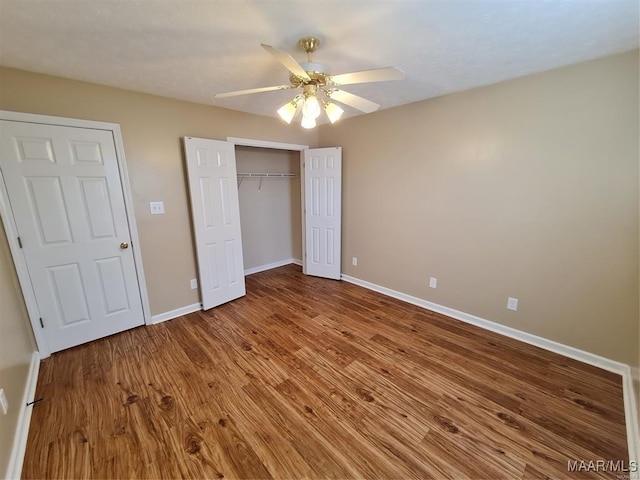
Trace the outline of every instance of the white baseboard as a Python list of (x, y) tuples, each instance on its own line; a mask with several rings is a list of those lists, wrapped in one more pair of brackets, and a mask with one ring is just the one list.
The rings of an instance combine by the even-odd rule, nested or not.
[(21, 475), (28, 437), (33, 405), (27, 406), (27, 403), (32, 402), (34, 399), (37, 383), (40, 364), (40, 356), (38, 352), (34, 352), (31, 358), (28, 375), (23, 394), (12, 450), (5, 478), (10, 479), (20, 479)]
[[(623, 375), (623, 386), (626, 430), (628, 443), (629, 457), (630, 464), (634, 463), (640, 467), (640, 429), (638, 423), (638, 413), (637, 406), (638, 404), (636, 400), (631, 369), (627, 367), (627, 373)], [(631, 472), (630, 479), (636, 479), (640, 478), (640, 471)]]
[(453, 318), (479, 327), (567, 357), (595, 366), (622, 376), (625, 417), (630, 462), (640, 461), (640, 434), (638, 430), (638, 414), (633, 385), (633, 377), (638, 378), (638, 369), (620, 362), (615, 361), (569, 346), (503, 325), (463, 312), (369, 282), (344, 274), (340, 277), (348, 282), (406, 302)]
[(245, 276), (276, 268), (291, 264), (301, 265), (301, 261), (296, 259), (291, 258), (271, 263), (259, 266), (246, 269), (244, 271)]
[[(157, 324), (191, 313), (201, 310), (203, 306), (199, 303), (194, 304), (152, 316), (152, 324)], [(302, 264), (300, 260), (294, 258), (276, 262), (266, 265), (245, 270), (245, 276), (267, 270), (291, 264), (301, 265)]]
[(183, 307), (177, 309), (152, 316), (152, 324), (157, 324), (166, 321), (201, 310), (202, 306), (199, 302), (194, 304)]
[(496, 323), (485, 319), (400, 292), (343, 274), (342, 279), (346, 281), (363, 287), (421, 307), (494, 332), (562, 355), (622, 375), (629, 370), (629, 366), (620, 362), (615, 361), (572, 347), (519, 330)]

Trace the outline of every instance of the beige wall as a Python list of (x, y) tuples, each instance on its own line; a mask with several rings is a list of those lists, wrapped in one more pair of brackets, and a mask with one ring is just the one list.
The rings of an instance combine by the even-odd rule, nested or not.
[(28, 317), (13, 264), (11, 255), (2, 226), (0, 226), (0, 291), (0, 388), (4, 389), (9, 405), (8, 415), (0, 415), (0, 470), (0, 474), (4, 475), (8, 465), (17, 426), (18, 418), (25, 388), (32, 354), (35, 350), (35, 345), (29, 325)]
[[(152, 313), (157, 314), (198, 302), (197, 293), (188, 286), (196, 272), (180, 138), (186, 135), (222, 139), (233, 136), (312, 145), (342, 146), (344, 162), (343, 231), (343, 269), (344, 273), (628, 364), (639, 366), (639, 274), (638, 55), (636, 51), (352, 119), (311, 132), (269, 118), (0, 67), (0, 109), (120, 123), (129, 170)], [(0, 234), (0, 387), (5, 389), (12, 409), (9, 416), (0, 416), (0, 432), (13, 432), (34, 345), (3, 230)], [(0, 434), (0, 472), (5, 470), (13, 436)], [(148, 201), (164, 200), (167, 214), (153, 217), (148, 212)], [(521, 303), (517, 313), (505, 310), (506, 296), (517, 297)], [(438, 277), (438, 289), (428, 289), (428, 276)], [(358, 267), (351, 266), (351, 256), (358, 256)], [(291, 237), (292, 246), (300, 245), (300, 239)]]
[[(244, 178), (239, 189), (239, 196), (244, 264), (245, 270), (289, 259), (301, 259), (301, 220), (300, 177), (293, 179), (264, 179), (260, 187), (260, 179)], [(237, 172), (282, 173), (282, 172), (300, 174), (300, 152), (248, 147), (236, 147)]]
[[(634, 366), (639, 364), (639, 251), (638, 50), (482, 88), (391, 109), (320, 128), (320, 145), (343, 146), (343, 271), (350, 275)], [(508, 295), (520, 299), (518, 312), (505, 310)], [(438, 278), (438, 289), (427, 288), (430, 275)], [(358, 267), (351, 266), (351, 256), (358, 256)]]
[[(0, 68), (0, 109), (113, 122), (121, 124), (129, 169), (152, 311), (154, 315), (199, 301), (188, 283), (196, 274), (180, 138), (185, 135), (222, 139), (235, 136), (313, 145), (344, 147), (343, 266), (345, 273), (613, 359), (638, 365), (638, 265), (638, 55), (636, 51), (348, 120), (308, 133), (273, 119), (75, 81)], [(149, 216), (148, 201), (165, 200), (165, 216)], [(504, 309), (507, 295), (520, 299), (518, 313)], [(438, 277), (438, 289), (427, 288), (428, 276)], [(359, 256), (359, 267), (351, 267), (351, 256)]]
[[(158, 314), (199, 302), (197, 291), (190, 289), (190, 279), (196, 278), (196, 266), (193, 247), (184, 163), (181, 147), (181, 137), (190, 136), (226, 140), (227, 136), (242, 137), (289, 143), (317, 145), (317, 130), (305, 131), (298, 126), (289, 126), (276, 119), (86, 83), (10, 69), (0, 68), (0, 109), (118, 123), (121, 127), (132, 191), (152, 314)], [(166, 214), (150, 216), (149, 201), (164, 200)]]

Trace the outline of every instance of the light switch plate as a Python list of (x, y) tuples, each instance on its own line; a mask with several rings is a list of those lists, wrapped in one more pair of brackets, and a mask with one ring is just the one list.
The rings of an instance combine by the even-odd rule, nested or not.
[(165, 203), (161, 201), (157, 201), (155, 202), (150, 202), (150, 211), (152, 215), (163, 214), (165, 213), (164, 204)]

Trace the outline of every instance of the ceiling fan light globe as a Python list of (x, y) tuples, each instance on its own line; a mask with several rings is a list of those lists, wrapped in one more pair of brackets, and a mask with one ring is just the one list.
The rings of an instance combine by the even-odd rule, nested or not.
[(316, 128), (316, 122), (315, 118), (307, 116), (303, 116), (301, 123), (301, 126), (306, 129)]
[(327, 103), (325, 107), (325, 112), (328, 118), (332, 124), (339, 120), (344, 112), (344, 110), (337, 105), (332, 103)]
[(311, 95), (306, 98), (302, 109), (304, 117), (309, 117), (315, 119), (319, 117), (321, 113), (321, 107), (315, 95)]
[(290, 124), (294, 117), (297, 111), (297, 104), (293, 101), (287, 103), (277, 110), (278, 115), (288, 124)]

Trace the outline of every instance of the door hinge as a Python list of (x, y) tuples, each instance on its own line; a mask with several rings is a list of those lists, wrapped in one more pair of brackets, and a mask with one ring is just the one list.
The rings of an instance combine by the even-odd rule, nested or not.
[(40, 316), (39, 321), (42, 329), (43, 328), (44, 328), (43, 320)]
[(23, 247), (21, 240), (21, 238), (19, 237), (17, 237), (17, 240), (20, 248), (22, 249)]

